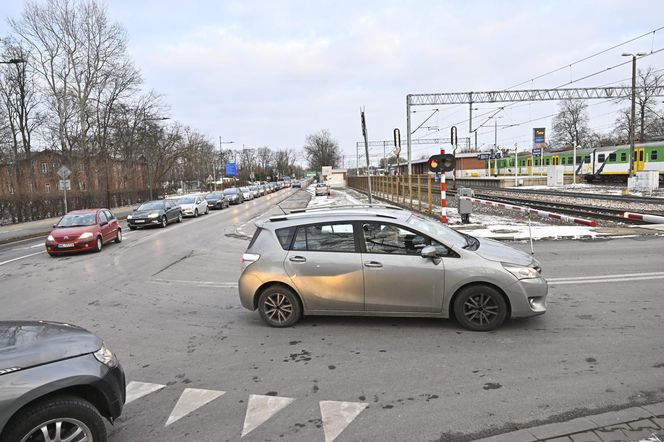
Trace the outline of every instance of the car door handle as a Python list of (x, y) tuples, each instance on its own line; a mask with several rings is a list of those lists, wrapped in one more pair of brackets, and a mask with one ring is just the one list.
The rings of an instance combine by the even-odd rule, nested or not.
[(377, 268), (381, 268), (383, 267), (382, 263), (374, 261), (364, 262), (365, 267)]
[(288, 259), (292, 262), (294, 262), (301, 263), (306, 262), (306, 258), (301, 256), (293, 256)]

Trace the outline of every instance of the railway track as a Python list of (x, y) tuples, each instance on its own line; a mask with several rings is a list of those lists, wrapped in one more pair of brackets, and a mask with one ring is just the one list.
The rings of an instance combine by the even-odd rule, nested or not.
[(482, 193), (516, 193), (533, 195), (552, 196), (571, 198), (589, 199), (610, 201), (624, 203), (654, 204), (662, 206), (664, 211), (664, 198), (617, 195), (600, 194), (596, 194), (584, 192), (575, 192), (557, 191), (526, 189), (511, 188), (507, 189), (491, 189), (481, 190)]

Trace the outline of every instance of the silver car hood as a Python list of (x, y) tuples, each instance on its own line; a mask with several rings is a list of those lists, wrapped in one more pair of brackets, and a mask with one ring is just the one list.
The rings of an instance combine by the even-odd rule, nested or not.
[(495, 240), (484, 238), (477, 238), (480, 243), (478, 248), (475, 253), (488, 260), (515, 264), (525, 266), (527, 266), (533, 263), (538, 267), (540, 263), (527, 253)]
[(183, 209), (191, 209), (195, 208), (196, 204), (192, 203), (188, 203), (190, 204), (179, 204), (179, 206)]

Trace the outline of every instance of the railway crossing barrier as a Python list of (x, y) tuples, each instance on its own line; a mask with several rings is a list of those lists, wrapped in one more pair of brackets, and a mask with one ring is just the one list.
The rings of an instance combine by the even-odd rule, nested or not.
[(466, 200), (475, 203), (483, 204), (501, 208), (519, 211), (529, 215), (532, 214), (546, 218), (557, 219), (561, 221), (595, 227), (597, 226), (597, 221), (569, 216), (552, 212), (545, 211), (528, 207), (496, 202), (470, 197), (458, 196), (459, 200)]
[(641, 214), (628, 212), (624, 212), (624, 218), (629, 219), (633, 219), (651, 223), (660, 224), (664, 224), (664, 216), (651, 215), (647, 214)]

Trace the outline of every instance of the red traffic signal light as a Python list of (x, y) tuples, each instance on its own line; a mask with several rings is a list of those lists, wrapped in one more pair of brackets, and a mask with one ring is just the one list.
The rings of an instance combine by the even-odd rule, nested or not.
[(456, 160), (452, 154), (439, 154), (431, 156), (428, 160), (428, 166), (430, 171), (435, 172), (443, 172), (452, 171), (455, 167)]

